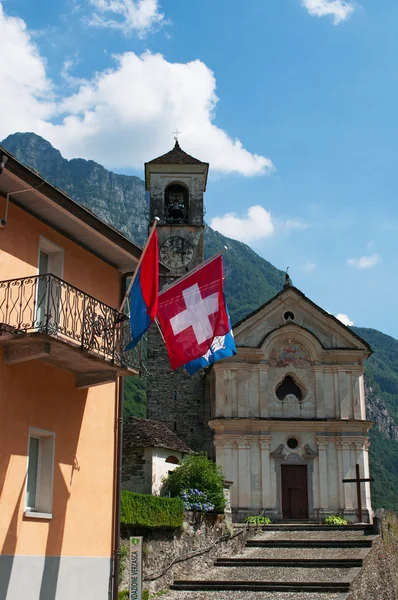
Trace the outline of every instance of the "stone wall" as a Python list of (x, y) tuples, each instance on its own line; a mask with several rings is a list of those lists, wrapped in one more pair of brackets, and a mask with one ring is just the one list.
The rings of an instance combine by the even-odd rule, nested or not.
[(202, 371), (191, 377), (182, 367), (173, 371), (171, 370), (166, 348), (156, 327), (152, 326), (148, 331), (147, 378), (147, 418), (153, 420), (162, 422), (192, 449), (196, 451), (205, 451), (212, 455), (212, 443), (213, 435), (209, 426), (205, 424), (210, 418), (210, 406), (204, 394)]
[(124, 450), (122, 468), (122, 489), (138, 493), (151, 494), (152, 492), (152, 448), (134, 448), (130, 446)]
[[(233, 526), (228, 518), (223, 515), (213, 515), (202, 518), (194, 513), (186, 513), (183, 525), (180, 529), (171, 531), (160, 530), (144, 531), (137, 528), (125, 529), (122, 533), (123, 545), (126, 547), (130, 535), (140, 535), (144, 536), (143, 551), (144, 588), (154, 592), (168, 588), (174, 579), (194, 576), (212, 565), (216, 557), (221, 555), (226, 556), (232, 555), (242, 550), (249, 533), (253, 536), (253, 527)], [(214, 545), (211, 550), (175, 564), (166, 572), (162, 574), (165, 568), (174, 560), (198, 552), (202, 552), (214, 544), (221, 536), (222, 540)], [(126, 589), (128, 585), (128, 574), (127, 559), (124, 560), (126, 566), (120, 589)], [(222, 536), (231, 536), (230, 540)]]
[(398, 518), (394, 513), (381, 509), (377, 509), (375, 519), (375, 526), (379, 522), (381, 537), (373, 542), (372, 548), (364, 560), (363, 567), (358, 576), (351, 585), (351, 590), (346, 600), (396, 600), (398, 597)]

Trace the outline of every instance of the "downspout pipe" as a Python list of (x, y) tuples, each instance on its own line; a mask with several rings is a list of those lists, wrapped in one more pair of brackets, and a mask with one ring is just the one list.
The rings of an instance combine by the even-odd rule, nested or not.
[(124, 385), (124, 377), (118, 377), (118, 401), (115, 448), (116, 450), (115, 476), (114, 527), (114, 542), (113, 579), (113, 587), (112, 600), (118, 600), (119, 576), (120, 554), (120, 510), (121, 490), (122, 468), (122, 452), (123, 430)]
[[(118, 377), (118, 388), (117, 411), (115, 426), (115, 456), (116, 454), (115, 467), (114, 496), (114, 516), (113, 531), (114, 535), (113, 546), (113, 577), (112, 600), (118, 600), (119, 576), (120, 554), (120, 510), (121, 492), (122, 470), (122, 454), (123, 432), (124, 389), (124, 377)], [(127, 279), (133, 273), (126, 273), (122, 275), (121, 286), (121, 301), (123, 300), (127, 286)]]

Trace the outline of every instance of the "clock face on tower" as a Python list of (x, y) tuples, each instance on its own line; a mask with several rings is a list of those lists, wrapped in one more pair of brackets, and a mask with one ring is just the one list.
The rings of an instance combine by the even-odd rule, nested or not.
[(185, 238), (178, 236), (174, 236), (167, 239), (160, 247), (160, 258), (163, 263), (170, 268), (178, 268), (186, 266), (190, 263), (193, 257), (194, 249), (191, 243)]

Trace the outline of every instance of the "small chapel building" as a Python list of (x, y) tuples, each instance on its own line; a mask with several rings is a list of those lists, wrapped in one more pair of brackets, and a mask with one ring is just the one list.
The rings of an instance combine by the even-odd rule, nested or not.
[[(357, 521), (358, 508), (355, 483), (343, 483), (343, 479), (355, 477), (355, 465), (359, 463), (361, 477), (369, 478), (368, 449), (369, 444), (367, 433), (372, 423), (366, 420), (364, 388), (364, 361), (372, 352), (370, 346), (350, 329), (310, 300), (287, 280), (283, 290), (233, 327), (238, 355), (217, 362), (206, 376), (206, 385), (212, 416), (209, 424), (215, 433), (216, 462), (222, 467), (226, 479), (234, 482), (231, 489), (231, 502), (234, 518), (240, 520), (251, 514), (263, 513), (274, 521), (315, 519), (322, 520), (329, 515), (341, 515), (349, 521)], [(372, 517), (369, 483), (361, 483), (363, 519), (370, 522)]]

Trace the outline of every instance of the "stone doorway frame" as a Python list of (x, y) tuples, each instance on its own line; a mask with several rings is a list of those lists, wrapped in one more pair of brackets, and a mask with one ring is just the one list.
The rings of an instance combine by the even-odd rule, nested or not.
[(276, 484), (276, 490), (277, 512), (276, 518), (279, 520), (283, 520), (282, 505), (282, 486), (281, 465), (307, 465), (307, 479), (308, 501), (308, 513), (309, 519), (315, 519), (314, 510), (313, 468), (314, 464), (314, 458), (316, 458), (317, 454), (311, 455), (306, 454), (305, 458), (296, 453), (290, 453), (286, 456), (277, 453), (279, 448), (271, 454), (275, 460)]

